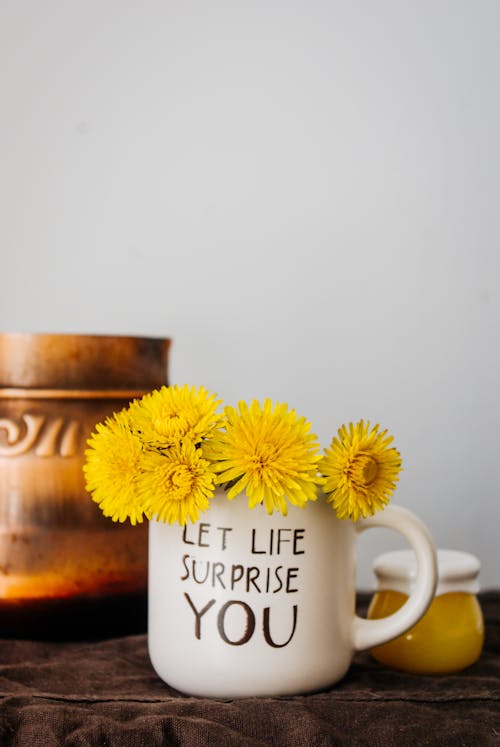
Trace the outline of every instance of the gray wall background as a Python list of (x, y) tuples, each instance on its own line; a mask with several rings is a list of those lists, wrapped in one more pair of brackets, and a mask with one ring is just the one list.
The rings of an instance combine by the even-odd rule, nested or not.
[[(481, 557), (483, 588), (499, 584), (499, 383), (500, 5), (496, 0), (268, 0), (238, 1), (0, 0), (0, 242), (1, 260), (0, 328), (9, 331), (118, 333), (173, 337), (170, 380), (205, 385), (229, 402), (266, 396), (287, 402), (310, 420), (325, 446), (342, 423), (364, 417), (389, 428), (404, 459), (404, 471), (393, 501), (414, 510), (430, 527), (438, 546), (471, 551)], [(389, 532), (375, 532), (359, 540), (359, 586), (371, 586), (370, 561), (380, 550), (401, 545)]]

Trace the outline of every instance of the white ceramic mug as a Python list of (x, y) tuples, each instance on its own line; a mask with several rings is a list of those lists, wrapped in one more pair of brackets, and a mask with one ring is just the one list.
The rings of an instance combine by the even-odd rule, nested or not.
[[(149, 654), (156, 672), (169, 685), (191, 695), (229, 698), (238, 697), (291, 695), (323, 689), (337, 682), (347, 672), (354, 652), (387, 642), (410, 628), (425, 613), (433, 597), (437, 577), (435, 552), (429, 533), (420, 520), (403, 508), (392, 506), (370, 518), (354, 523), (338, 519), (322, 495), (303, 509), (291, 506), (287, 517), (280, 514), (267, 515), (262, 505), (250, 511), (244, 494), (230, 502), (223, 491), (218, 489), (209, 509), (196, 523), (183, 527), (151, 521), (149, 541)], [(370, 527), (387, 527), (401, 532), (416, 552), (418, 570), (414, 591), (406, 604), (389, 618), (368, 621), (355, 616), (355, 534)]]

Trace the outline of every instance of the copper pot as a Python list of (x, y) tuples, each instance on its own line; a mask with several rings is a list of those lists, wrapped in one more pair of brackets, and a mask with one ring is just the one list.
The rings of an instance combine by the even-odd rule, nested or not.
[(146, 630), (147, 524), (133, 527), (106, 519), (85, 490), (82, 470), (86, 441), (97, 423), (132, 400), (167, 382), (169, 340), (133, 337), (39, 334), (0, 334), (0, 636), (47, 638), (87, 638)]

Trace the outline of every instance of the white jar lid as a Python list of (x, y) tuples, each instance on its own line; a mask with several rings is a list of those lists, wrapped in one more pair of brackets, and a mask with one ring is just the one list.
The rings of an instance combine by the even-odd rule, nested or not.
[[(478, 577), (480, 569), (480, 562), (478, 558), (469, 553), (451, 550), (437, 549), (438, 567), (438, 583), (435, 596), (451, 592), (464, 592), (474, 594), (478, 593), (480, 587)], [(416, 556), (412, 550), (386, 552), (376, 558), (373, 564), (373, 569), (377, 579), (377, 590), (392, 590), (401, 592), (408, 595), (412, 593), (415, 582), (417, 569), (416, 562)]]

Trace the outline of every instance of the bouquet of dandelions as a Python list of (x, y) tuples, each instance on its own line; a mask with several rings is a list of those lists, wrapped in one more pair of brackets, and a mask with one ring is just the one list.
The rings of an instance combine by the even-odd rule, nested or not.
[(287, 503), (301, 507), (317, 499), (320, 487), (339, 518), (355, 521), (384, 508), (394, 490), (401, 467), (400, 453), (391, 446), (393, 437), (362, 420), (356, 424), (343, 425), (322, 455), (317, 437), (310, 432), (311, 424), (286, 405), (266, 399), (263, 405), (254, 400), (250, 405), (240, 401), (238, 408), (228, 406), (218, 413), (221, 401), (203, 387), (184, 386), (163, 387), (146, 395), (98, 425), (89, 439), (84, 468), (86, 487), (105, 515), (114, 521), (140, 523), (145, 518), (182, 525), (199, 520), (199, 514), (208, 510), (217, 485), (223, 486), (230, 501), (245, 492), (250, 509), (262, 503), (269, 514), (276, 510), (287, 515)]

